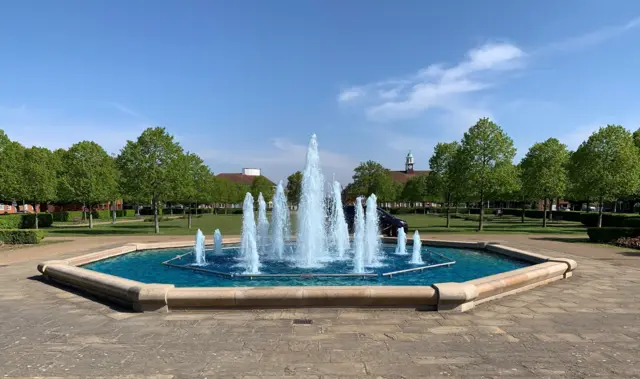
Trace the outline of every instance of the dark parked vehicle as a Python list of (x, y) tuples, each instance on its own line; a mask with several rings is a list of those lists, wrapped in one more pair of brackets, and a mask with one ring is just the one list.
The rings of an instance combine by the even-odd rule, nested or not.
[[(404, 229), (405, 233), (408, 233), (408, 226), (407, 222), (390, 214), (386, 211), (379, 207), (377, 207), (377, 211), (379, 219), (379, 224), (380, 230), (383, 235), (395, 237), (397, 236), (397, 232), (400, 228)], [(343, 207), (346, 222), (350, 233), (354, 233), (355, 205), (348, 205)], [(366, 207), (364, 207), (366, 214)]]

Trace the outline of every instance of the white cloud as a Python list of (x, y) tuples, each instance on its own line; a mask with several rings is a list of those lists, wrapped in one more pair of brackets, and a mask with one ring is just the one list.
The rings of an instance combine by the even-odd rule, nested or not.
[(139, 119), (143, 119), (146, 118), (139, 113), (133, 110), (132, 109), (121, 104), (116, 102), (110, 102), (109, 105), (121, 112), (130, 116), (132, 116)]
[[(264, 175), (275, 181), (286, 180), (287, 176), (298, 170), (303, 171), (306, 159), (307, 145), (293, 142), (284, 138), (273, 138), (268, 145), (261, 149), (222, 149), (195, 151), (206, 161), (212, 162), (213, 172), (240, 172), (241, 168), (246, 167), (258, 168), (262, 169)], [(347, 155), (327, 150), (322, 148), (322, 141), (319, 141), (319, 150), (320, 160), (326, 180), (332, 179), (333, 175), (342, 183), (350, 182), (353, 170), (360, 162)], [(226, 171), (229, 167), (233, 171)]]
[(459, 97), (466, 94), (483, 90), (494, 85), (494, 81), (490, 74), (494, 72), (514, 69), (520, 67), (525, 53), (517, 46), (507, 43), (490, 43), (471, 50), (466, 55), (464, 59), (456, 65), (450, 66), (440, 63), (428, 66), (411, 75), (404, 78), (381, 81), (357, 87), (353, 87), (339, 95), (339, 101), (345, 101), (357, 98), (366, 98), (367, 104), (364, 111), (368, 119), (375, 121), (389, 121), (416, 117), (429, 109), (437, 109), (455, 113), (465, 108), (458, 105), (461, 104)]

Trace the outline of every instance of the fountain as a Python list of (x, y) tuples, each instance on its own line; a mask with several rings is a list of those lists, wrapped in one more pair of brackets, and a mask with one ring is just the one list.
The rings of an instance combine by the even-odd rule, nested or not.
[(297, 262), (299, 267), (311, 268), (320, 266), (321, 261), (326, 257), (325, 208), (324, 207), (324, 178), (321, 170), (316, 135), (314, 134), (311, 138), (306, 158), (306, 164), (303, 172), (301, 197), (298, 212), (298, 224), (296, 254)]
[(280, 180), (273, 198), (272, 223), (272, 238), (271, 243), (272, 249), (271, 253), (274, 258), (281, 259), (284, 257), (285, 245), (290, 239), (289, 211), (287, 199), (284, 191), (283, 182)]
[(205, 237), (201, 230), (197, 229), (196, 237), (194, 249), (195, 265), (200, 265), (198, 266), (206, 265), (205, 246)]
[(380, 259), (379, 255), (380, 249), (379, 226), (379, 218), (377, 210), (376, 198), (375, 194), (371, 194), (366, 201), (365, 236), (365, 264), (370, 267), (380, 267)]
[(338, 259), (343, 259), (347, 250), (349, 249), (349, 236), (348, 227), (344, 215), (344, 211), (341, 196), (341, 188), (340, 183), (334, 180), (332, 188), (332, 203), (330, 223), (330, 233), (329, 231), (330, 245), (336, 254)]
[(403, 227), (398, 229), (397, 240), (397, 244), (395, 252), (396, 255), (408, 255), (407, 251), (406, 250), (406, 240), (407, 242), (406, 234)]
[(258, 251), (261, 253), (266, 253), (269, 241), (269, 222), (267, 218), (267, 206), (262, 193), (259, 193), (258, 200), (258, 214), (257, 235), (257, 239)]
[(421, 242), (419, 233), (417, 230), (414, 232), (413, 241), (413, 251), (412, 256), (410, 262), (410, 264), (419, 265), (424, 264), (421, 253)]
[(247, 193), (244, 200), (243, 207), (243, 217), (240, 256), (241, 266), (244, 267), (246, 274), (255, 274), (259, 273), (260, 264), (256, 238), (257, 234), (254, 212), (254, 200), (251, 193)]
[(213, 236), (214, 244), (214, 251), (217, 255), (222, 253), (222, 235), (219, 229), (215, 229)]
[(354, 255), (353, 259), (354, 273), (365, 273), (364, 265), (365, 261), (364, 257), (365, 251), (365, 217), (362, 202), (362, 198), (358, 197), (356, 200), (355, 209), (354, 230), (355, 228), (354, 241)]

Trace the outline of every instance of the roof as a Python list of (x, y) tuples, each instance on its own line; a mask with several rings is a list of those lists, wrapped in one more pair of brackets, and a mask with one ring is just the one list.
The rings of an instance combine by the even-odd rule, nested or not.
[(390, 171), (391, 176), (394, 181), (397, 182), (405, 184), (410, 178), (417, 176), (429, 174), (431, 170), (421, 170), (407, 171), (401, 170), (403, 171)]
[[(253, 181), (257, 176), (249, 175), (245, 175), (242, 173), (221, 173), (216, 176), (222, 178), (230, 181), (230, 182), (247, 185), (252, 185)], [(264, 176), (261, 176), (268, 180), (271, 184), (275, 186), (274, 182)]]

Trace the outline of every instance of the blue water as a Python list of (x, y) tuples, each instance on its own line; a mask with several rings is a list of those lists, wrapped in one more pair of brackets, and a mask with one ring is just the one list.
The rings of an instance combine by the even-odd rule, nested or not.
[[(266, 278), (261, 279), (239, 278), (227, 278), (180, 268), (166, 266), (161, 263), (182, 254), (191, 252), (193, 248), (152, 250), (132, 253), (88, 264), (84, 268), (146, 283), (162, 283), (173, 284), (179, 287), (212, 287), (259, 286), (370, 285), (428, 285), (445, 282), (461, 282), (529, 266), (530, 263), (495, 254), (472, 250), (423, 246), (422, 253), (425, 265), (436, 264), (452, 260), (457, 262), (449, 267), (440, 267), (396, 275), (391, 278), (381, 276), (364, 278), (360, 277)], [(353, 268), (351, 260), (328, 262), (325, 267), (317, 269), (300, 269), (287, 262), (264, 261), (260, 272), (264, 274), (351, 273)], [(221, 272), (241, 274), (243, 269), (236, 266), (239, 247), (224, 248), (223, 254), (215, 254), (213, 250), (206, 250), (207, 265), (201, 267)], [(408, 263), (412, 255), (399, 256), (394, 254), (395, 245), (383, 245), (384, 266), (367, 271), (379, 274), (416, 267)], [(171, 263), (188, 266), (193, 262), (193, 255), (188, 255), (178, 260)]]

